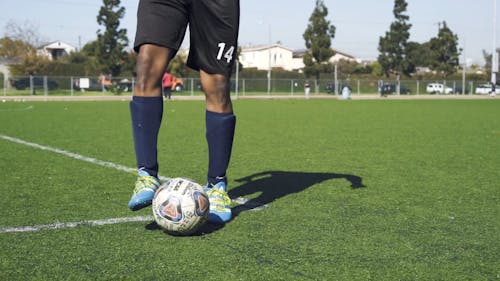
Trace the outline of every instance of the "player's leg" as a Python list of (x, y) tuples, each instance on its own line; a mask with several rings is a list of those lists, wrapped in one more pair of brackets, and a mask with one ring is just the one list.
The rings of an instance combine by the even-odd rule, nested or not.
[(133, 97), (130, 106), (135, 150), (138, 169), (138, 176), (132, 197), (128, 205), (130, 209), (135, 211), (150, 205), (155, 192), (160, 183), (158, 176), (157, 145), (158, 137), (163, 111), (163, 100), (161, 90), (161, 78), (166, 67), (180, 45), (184, 36), (187, 20), (185, 9), (180, 0), (176, 5), (172, 5), (173, 2), (162, 2), (151, 0), (141, 0), (139, 4), (137, 30), (134, 48), (138, 53), (136, 69), (137, 74)]
[(214, 185), (220, 182), (227, 183), (226, 177), (226, 173), (231, 155), (236, 119), (233, 111), (229, 88), (229, 78), (227, 75), (215, 74), (209, 74), (202, 70), (200, 72), (202, 84), (206, 100), (206, 135), (209, 151), (209, 162), (207, 179), (209, 184)]
[(207, 191), (210, 201), (210, 208), (209, 221), (217, 223), (224, 223), (231, 219), (230, 199), (227, 193), (227, 183), (226, 172), (229, 164), (232, 148), (236, 122), (236, 118), (233, 112), (229, 89), (229, 77), (225, 75), (215, 74), (209, 74), (203, 71), (200, 71), (202, 83), (206, 98), (206, 113), (205, 117), (206, 125), (206, 138), (208, 146), (209, 155), (209, 159), (207, 179)]
[(236, 118), (234, 114), (230, 97), (230, 76), (236, 55), (239, 23), (239, 0), (222, 0), (218, 1), (200, 0), (193, 3), (193, 15), (190, 23), (191, 45), (190, 54), (188, 58), (188, 66), (199, 70), (202, 84), (206, 99), (206, 136), (209, 153), (209, 160), (207, 180), (207, 191), (210, 201), (210, 209), (209, 222), (224, 223), (231, 219), (230, 199), (227, 193), (227, 183), (226, 174), (231, 154), (235, 128)]
[(131, 115), (135, 150), (138, 170), (138, 176), (132, 197), (128, 205), (131, 210), (138, 210), (149, 205), (160, 182), (158, 178), (157, 141), (163, 113), (163, 99), (161, 93), (161, 77), (168, 62), (171, 50), (167, 48), (149, 44), (145, 44), (140, 47), (137, 60), (136, 70), (137, 74), (133, 97), (130, 103), (130, 111)]
[(166, 91), (167, 95), (166, 98), (170, 100), (171, 98), (172, 91), (172, 87), (170, 86), (166, 88), (167, 92)]

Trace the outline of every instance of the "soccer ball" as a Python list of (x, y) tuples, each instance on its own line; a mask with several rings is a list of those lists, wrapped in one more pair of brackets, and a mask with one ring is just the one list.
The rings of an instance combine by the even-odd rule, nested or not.
[(156, 192), (152, 202), (152, 206), (155, 222), (169, 234), (178, 235), (188, 235), (193, 233), (206, 222), (209, 212), (209, 199), (202, 186), (192, 180), (184, 178), (172, 178), (161, 185)]

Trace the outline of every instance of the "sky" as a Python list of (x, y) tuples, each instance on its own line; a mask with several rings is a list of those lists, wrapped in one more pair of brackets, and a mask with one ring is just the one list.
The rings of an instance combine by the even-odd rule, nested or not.
[[(483, 50), (492, 53), (494, 45), (494, 6), (496, 1), (496, 14), (500, 19), (500, 0), (407, 0), (411, 36), (409, 40), (422, 43), (437, 35), (439, 22), (446, 21), (447, 25), (459, 37), (459, 47), (464, 50), (461, 57), (461, 62), (465, 61), (469, 64), (484, 65)], [(60, 40), (79, 48), (88, 42), (96, 39), (96, 33), (99, 28), (96, 18), (103, 0), (0, 0), (0, 37), (5, 36), (5, 27), (8, 22), (14, 22), (20, 25), (28, 24), (37, 28), (41, 39), (48, 42)], [(292, 49), (305, 49), (303, 35), (315, 4), (315, 0), (240, 0), (241, 12), (239, 42), (240, 46), (261, 45), (278, 42)], [(395, 19), (392, 13), (394, 0), (323, 0), (329, 11), (327, 19), (337, 28), (331, 47), (361, 59), (376, 59), (378, 55), (377, 49), (380, 36), (383, 36)], [(121, 22), (121, 27), (126, 29), (132, 46), (136, 28), (136, 17), (138, 0), (122, 0), (120, 4), (126, 8), (126, 13)], [(500, 20), (497, 20), (495, 45), (500, 48)], [(183, 47), (189, 46), (186, 39)]]

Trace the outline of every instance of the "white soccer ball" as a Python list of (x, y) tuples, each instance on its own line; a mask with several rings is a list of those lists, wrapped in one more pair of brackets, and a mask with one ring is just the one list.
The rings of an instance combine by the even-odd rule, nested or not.
[(152, 202), (152, 207), (154, 216), (156, 223), (168, 233), (175, 235), (188, 235), (193, 233), (199, 229), (206, 221), (209, 213), (209, 199), (202, 186), (192, 180), (184, 178), (172, 178), (161, 185), (156, 192)]

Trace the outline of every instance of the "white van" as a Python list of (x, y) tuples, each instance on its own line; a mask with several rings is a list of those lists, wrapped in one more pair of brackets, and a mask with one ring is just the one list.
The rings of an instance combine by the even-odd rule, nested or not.
[(450, 87), (446, 87), (442, 84), (438, 83), (431, 83), (427, 85), (426, 90), (427, 93), (440, 94), (451, 94), (453, 93), (453, 89)]
[[(476, 87), (475, 92), (477, 94), (491, 94), (492, 92), (492, 85), (490, 84), (483, 84)], [(495, 94), (500, 94), (500, 86), (497, 85), (495, 88)]]

